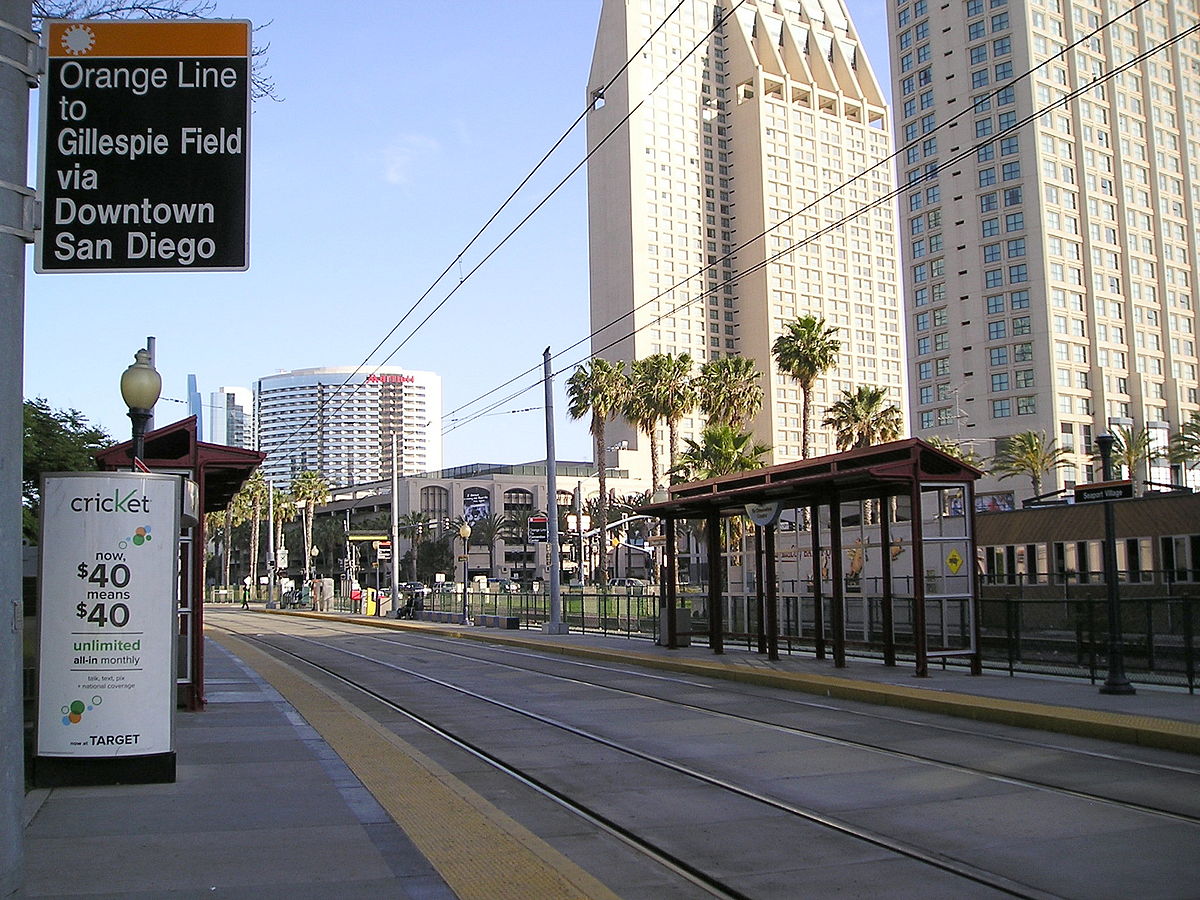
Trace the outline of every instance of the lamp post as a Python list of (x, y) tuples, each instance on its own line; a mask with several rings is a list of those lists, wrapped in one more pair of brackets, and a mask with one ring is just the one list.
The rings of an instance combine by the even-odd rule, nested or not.
[[(1108, 629), (1108, 672), (1105, 682), (1099, 689), (1102, 694), (1134, 694), (1135, 690), (1126, 676), (1124, 668), (1116, 558), (1116, 538), (1114, 501), (1106, 499), (1103, 503), (1105, 536), (1103, 546), (1103, 565), (1106, 584)], [(1113, 481), (1112, 450), (1115, 438), (1106, 432), (1097, 436), (1096, 441), (1101, 457), (1104, 482)]]
[(463, 581), (462, 604), (462, 617), (464, 626), (467, 622), (468, 606), (468, 573), (469, 551), (469, 539), (472, 533), (470, 525), (464, 522), (458, 529), (459, 536), (463, 541)]
[(132, 425), (134, 470), (138, 470), (138, 462), (145, 456), (144, 437), (147, 425), (153, 417), (153, 409), (161, 393), (162, 378), (151, 363), (149, 352), (145, 349), (139, 349), (135, 354), (135, 361), (121, 374), (120, 387), (123, 400), (127, 406)]

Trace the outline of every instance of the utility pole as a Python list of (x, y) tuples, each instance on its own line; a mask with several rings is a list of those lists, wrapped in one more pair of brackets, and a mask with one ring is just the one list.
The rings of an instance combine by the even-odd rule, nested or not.
[(563, 634), (569, 631), (562, 619), (560, 572), (560, 548), (558, 528), (555, 435), (553, 413), (553, 392), (551, 372), (551, 356), (549, 346), (543, 353), (547, 481), (547, 538), (551, 548), (550, 567), (550, 621), (543, 626), (543, 632), (550, 634)]
[(23, 879), (22, 807), (24, 796), (23, 681), (22, 519), (21, 484), (23, 441), (23, 337), (25, 245), (32, 240), (32, 191), (27, 186), (29, 89), (36, 84), (38, 39), (32, 32), (31, 0), (0, 0), (0, 745), (8, 749), (0, 755), (0, 898), (17, 894)]

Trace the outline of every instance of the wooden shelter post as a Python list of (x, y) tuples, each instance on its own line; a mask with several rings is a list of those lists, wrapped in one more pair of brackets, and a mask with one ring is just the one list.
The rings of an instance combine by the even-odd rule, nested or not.
[(846, 666), (845, 645), (845, 595), (842, 535), (841, 502), (839, 491), (833, 489), (829, 503), (830, 515), (830, 545), (832, 592), (831, 601), (831, 621), (833, 633), (833, 655), (835, 667), (841, 668)]
[(922, 498), (922, 490), (919, 479), (913, 478), (911, 492), (912, 513), (911, 518), (912, 531), (913, 573), (912, 624), (916, 662), (914, 674), (918, 677), (926, 677), (928, 673), (927, 635), (925, 601), (926, 589), (925, 579)]
[(755, 524), (754, 533), (755, 581), (756, 585), (755, 597), (757, 653), (767, 653), (767, 631), (764, 613), (764, 578), (763, 555), (763, 527)]
[(880, 496), (881, 581), (882, 627), (884, 631), (884, 665), (895, 666), (896, 662), (893, 599), (892, 553), (890, 533), (891, 516), (889, 496)]
[(721, 529), (722, 518), (719, 511), (713, 509), (707, 517), (708, 557), (708, 586), (709, 640), (712, 651), (716, 654), (723, 654), (723, 633), (724, 629), (723, 608), (723, 567)]
[(765, 624), (768, 660), (775, 661), (779, 659), (779, 634), (777, 580), (776, 575), (776, 525), (767, 525), (765, 531), (765, 558), (766, 562), (765, 583)]
[(815, 656), (819, 660), (824, 660), (826, 656), (826, 649), (823, 604), (823, 596), (821, 566), (821, 551), (819, 505), (815, 504), (809, 510), (811, 525), (812, 582), (813, 590), (814, 612)]
[(666, 646), (670, 649), (678, 648), (678, 638), (676, 620), (678, 572), (677, 567), (676, 534), (675, 518), (667, 515), (664, 522), (664, 569), (661, 580), (665, 593), (667, 617), (666, 622)]

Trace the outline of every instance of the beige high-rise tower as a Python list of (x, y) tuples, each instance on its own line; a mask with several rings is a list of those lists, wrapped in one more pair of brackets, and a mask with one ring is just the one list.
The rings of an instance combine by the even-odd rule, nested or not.
[[(1071, 466), (1045, 475), (1044, 494), (1100, 478), (1093, 439), (1120, 426), (1147, 432), (1158, 451), (1199, 406), (1195, 334), (1197, 230), (1200, 225), (1200, 41), (1194, 36), (1104, 81), (1105, 76), (1200, 20), (1197, 0), (1160, 0), (1120, 19), (1136, 0), (1102, 3), (1085, 0), (902, 0), (889, 0), (897, 143), (906, 148), (899, 160), (901, 241), (909, 337), (909, 374), (914, 434), (958, 440), (987, 458), (1008, 435), (1036, 431), (1072, 451)], [(982, 503), (1004, 509), (1033, 494), (1027, 478), (981, 481)], [(1134, 474), (1163, 484), (1186, 476), (1160, 456)], [(1096, 85), (1068, 103), (1064, 98), (1097, 79)], [(1082, 37), (1087, 40), (1061, 57), (1059, 52)], [(966, 152), (931, 179), (933, 169)]]
[[(696, 364), (734, 354), (754, 359), (763, 373), (764, 407), (754, 426), (756, 440), (773, 445), (774, 463), (800, 457), (800, 399), (796, 383), (775, 371), (770, 347), (787, 323), (809, 312), (838, 327), (843, 349), (837, 364), (818, 383), (813, 402), (813, 455), (833, 450), (834, 436), (819, 424), (831, 402), (862, 384), (884, 387), (895, 404), (906, 407), (894, 205), (883, 201), (894, 186), (888, 113), (885, 101), (842, 0), (689, 0), (652, 36), (676, 4), (667, 0), (604, 0), (589, 82), (594, 103), (588, 119), (591, 300), (594, 354), (627, 361), (658, 353), (689, 354)], [(647, 442), (618, 421), (607, 432), (642, 452), (621, 462), (648, 471)], [(684, 436), (696, 436), (705, 424), (698, 412), (681, 423)]]

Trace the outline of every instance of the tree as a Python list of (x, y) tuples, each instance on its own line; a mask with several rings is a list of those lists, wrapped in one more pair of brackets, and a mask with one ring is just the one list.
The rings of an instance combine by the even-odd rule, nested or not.
[[(1141, 494), (1138, 477), (1141, 466), (1153, 455), (1150, 435), (1147, 428), (1135, 429), (1129, 426), (1117, 426), (1113, 432), (1112, 461), (1114, 468), (1114, 476), (1119, 478), (1123, 467), (1128, 473), (1128, 477), (1134, 482), (1136, 494)], [(1098, 450), (1094, 457), (1099, 460)]]
[(999, 474), (1000, 480), (1019, 475), (1026, 475), (1030, 478), (1034, 496), (1040, 496), (1042, 492), (1042, 475), (1055, 469), (1070, 465), (1069, 452), (1063, 448), (1055, 448), (1053, 439), (1048, 441), (1044, 432), (1025, 431), (1011, 436), (999, 446), (998, 451), (992, 462), (992, 472)]
[(512, 521), (506, 516), (493, 513), (478, 519), (471, 525), (472, 531), (469, 541), (474, 546), (486, 546), (489, 554), (489, 577), (495, 577), (495, 565), (494, 554), (496, 541), (510, 533), (513, 525)]
[(23, 416), (22, 502), (23, 508), (23, 538), (36, 545), (39, 536), (41, 475), (47, 472), (89, 471), (96, 468), (96, 454), (116, 442), (108, 434), (89, 423), (84, 415), (75, 409), (52, 410), (44, 398), (24, 401)]
[(1200, 464), (1200, 413), (1192, 412), (1189, 421), (1182, 423), (1178, 432), (1171, 438), (1169, 452), (1170, 461), (1186, 468), (1194, 467)]
[(707, 361), (701, 366), (696, 384), (699, 407), (708, 418), (708, 425), (729, 425), (739, 430), (747, 428), (761, 408), (764, 395), (760, 373), (752, 359), (744, 357), (724, 357)]
[(316, 506), (327, 501), (329, 494), (329, 487), (323, 478), (314, 471), (305, 471), (298, 474), (291, 483), (290, 490), (295, 502), (302, 509), (304, 570), (305, 582), (309, 581), (311, 576), (313, 536), (312, 532)]
[(753, 442), (753, 434), (740, 432), (728, 425), (709, 426), (702, 432), (700, 441), (685, 438), (686, 448), (679, 456), (679, 462), (671, 471), (684, 481), (703, 480), (759, 468), (763, 465), (762, 456), (771, 450), (770, 445)]
[[(398, 527), (400, 531), (406, 531), (410, 541), (410, 551), (406, 556), (411, 565), (412, 580), (419, 580), (417, 574), (419, 554), (419, 547), (424, 538), (424, 532), (430, 524), (429, 515), (418, 510), (397, 516)], [(397, 552), (395, 547), (392, 552)]]
[(273, 510), (271, 527), (275, 529), (275, 538), (274, 545), (276, 557), (275, 562), (277, 568), (281, 552), (286, 553), (284, 526), (295, 518), (297, 509), (296, 500), (289, 492), (275, 488), (273, 492)]
[(959, 442), (950, 440), (938, 435), (933, 435), (925, 440), (928, 444), (943, 453), (974, 467), (982, 470), (983, 466), (982, 461), (974, 449), (970, 448), (964, 448)]
[(835, 430), (838, 451), (864, 448), (896, 439), (900, 436), (903, 425), (903, 416), (898, 406), (889, 402), (886, 390), (875, 386), (860, 385), (854, 392), (843, 391), (841, 399), (832, 404), (822, 424)]
[(636, 429), (648, 436), (652, 481), (652, 490), (657, 488), (660, 482), (659, 452), (657, 426), (661, 417), (654, 401), (658, 370), (661, 366), (662, 354), (655, 354), (640, 360), (634, 360), (631, 364), (628, 387), (622, 412), (625, 419)]
[(841, 349), (841, 342), (835, 338), (837, 326), (827, 326), (825, 320), (809, 314), (801, 317), (787, 325), (784, 333), (778, 336), (771, 347), (780, 371), (796, 380), (800, 387), (802, 398), (801, 422), (802, 426), (801, 457), (807, 459), (810, 453), (811, 399), (812, 389), (818, 376), (835, 365)]
[(239, 495), (243, 496), (248, 520), (251, 524), (250, 538), (249, 572), (254, 597), (258, 597), (258, 565), (260, 538), (260, 528), (263, 515), (263, 509), (267, 502), (268, 488), (261, 469), (256, 469), (239, 491)]
[(224, 520), (223, 529), (225, 540), (225, 551), (223, 559), (223, 583), (227, 588), (231, 583), (231, 575), (232, 549), (234, 529), (249, 518), (250, 512), (248, 501), (240, 491), (229, 500), (223, 513)]
[(657, 378), (654, 396), (654, 404), (657, 408), (660, 416), (666, 420), (668, 428), (669, 467), (675, 467), (678, 450), (678, 423), (696, 407), (696, 390), (691, 376), (692, 360), (689, 354), (684, 353), (677, 356), (670, 354), (662, 354), (662, 363), (656, 372)]
[[(578, 368), (568, 380), (568, 413), (573, 420), (591, 414), (590, 432), (593, 436), (601, 499), (599, 520), (600, 534), (604, 535), (606, 524), (606, 457), (605, 428), (607, 421), (615, 416), (624, 406), (624, 393), (628, 387), (623, 361), (611, 362), (597, 356)], [(606, 583), (607, 572), (605, 567), (602, 571), (602, 584)]]

